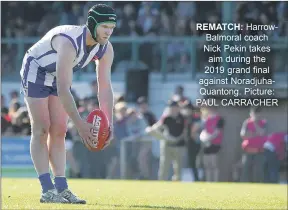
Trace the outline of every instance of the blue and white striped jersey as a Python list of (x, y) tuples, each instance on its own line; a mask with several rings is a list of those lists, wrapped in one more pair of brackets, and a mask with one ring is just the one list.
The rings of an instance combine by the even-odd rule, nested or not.
[(86, 46), (86, 31), (88, 30), (86, 26), (62, 25), (64, 26), (59, 26), (52, 29), (40, 40), (31, 47), (27, 52), (24, 58), (20, 74), (24, 83), (31, 82), (37, 84), (48, 86), (52, 86), (56, 87), (56, 60), (57, 56), (56, 52), (53, 48), (51, 42), (54, 37), (59, 36), (63, 36), (69, 39), (73, 45), (76, 51), (76, 57), (73, 63), (73, 72), (74, 72), (86, 66), (90, 61), (100, 59), (104, 54), (107, 48), (107, 44), (103, 45), (97, 44), (88, 53)]

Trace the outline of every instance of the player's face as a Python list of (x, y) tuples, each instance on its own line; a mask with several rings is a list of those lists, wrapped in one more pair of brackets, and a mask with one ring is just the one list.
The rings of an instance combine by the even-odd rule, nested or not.
[(98, 44), (99, 42), (102, 46), (103, 45), (107, 43), (109, 39), (112, 34), (115, 27), (115, 24), (113, 23), (102, 23), (104, 24), (100, 24), (97, 28), (97, 38)]

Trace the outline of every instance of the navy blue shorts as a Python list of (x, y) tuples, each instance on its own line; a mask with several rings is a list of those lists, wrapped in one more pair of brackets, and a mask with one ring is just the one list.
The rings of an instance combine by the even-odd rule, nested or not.
[(45, 98), (49, 96), (49, 95), (58, 96), (57, 92), (57, 88), (55, 87), (47, 86), (33, 83), (28, 81), (25, 86), (23, 80), (21, 80), (21, 88), (20, 93), (23, 94), (28, 97), (35, 98)]

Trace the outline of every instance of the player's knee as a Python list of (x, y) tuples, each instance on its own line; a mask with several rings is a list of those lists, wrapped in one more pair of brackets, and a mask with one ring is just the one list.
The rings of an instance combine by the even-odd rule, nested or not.
[(50, 136), (54, 137), (55, 138), (62, 138), (64, 139), (66, 135), (67, 130), (67, 126), (65, 122), (65, 125), (64, 123), (62, 124), (52, 124), (50, 127)]
[(32, 136), (37, 139), (41, 139), (45, 137), (47, 138), (48, 136), (49, 131), (50, 127), (50, 122), (46, 121), (48, 122), (44, 122), (40, 123), (39, 122), (35, 123), (32, 124)]

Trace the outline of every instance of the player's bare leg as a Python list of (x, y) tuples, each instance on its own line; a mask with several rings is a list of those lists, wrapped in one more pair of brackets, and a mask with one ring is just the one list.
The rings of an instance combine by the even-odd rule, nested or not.
[(47, 139), (50, 126), (50, 120), (48, 106), (48, 98), (32, 98), (28, 97), (24, 99), (27, 106), (30, 118), (31, 124), (31, 130), (32, 130), (30, 146), (31, 156), (42, 187), (42, 196), (39, 202), (60, 203), (64, 203), (68, 201), (60, 196), (58, 196), (51, 179), (49, 172), (49, 159), (47, 143)]
[(65, 143), (65, 138), (67, 130), (67, 126), (68, 116), (65, 111), (61, 103), (60, 102), (58, 97), (50, 95), (49, 98), (49, 107), (50, 123), (51, 123), (49, 131), (49, 139), (48, 144), (49, 154), (49, 158), (52, 171), (55, 177), (60, 176), (65, 177), (66, 156)]
[(49, 158), (52, 171), (55, 177), (54, 182), (55, 180), (55, 186), (59, 194), (66, 199), (71, 203), (84, 204), (87, 202), (81, 199), (80, 199), (69, 190), (67, 182), (65, 175), (66, 161), (65, 139), (67, 128), (67, 124), (68, 116), (61, 103), (59, 97), (50, 95), (49, 100), (50, 121), (51, 123), (49, 133)]
[(30, 147), (32, 159), (36, 170), (39, 175), (49, 173), (49, 160), (47, 144), (47, 139), (49, 131), (50, 124), (50, 120), (48, 106), (48, 98), (39, 99), (35, 98), (26, 97), (25, 100), (29, 112), (31, 123), (31, 130), (32, 130)]

